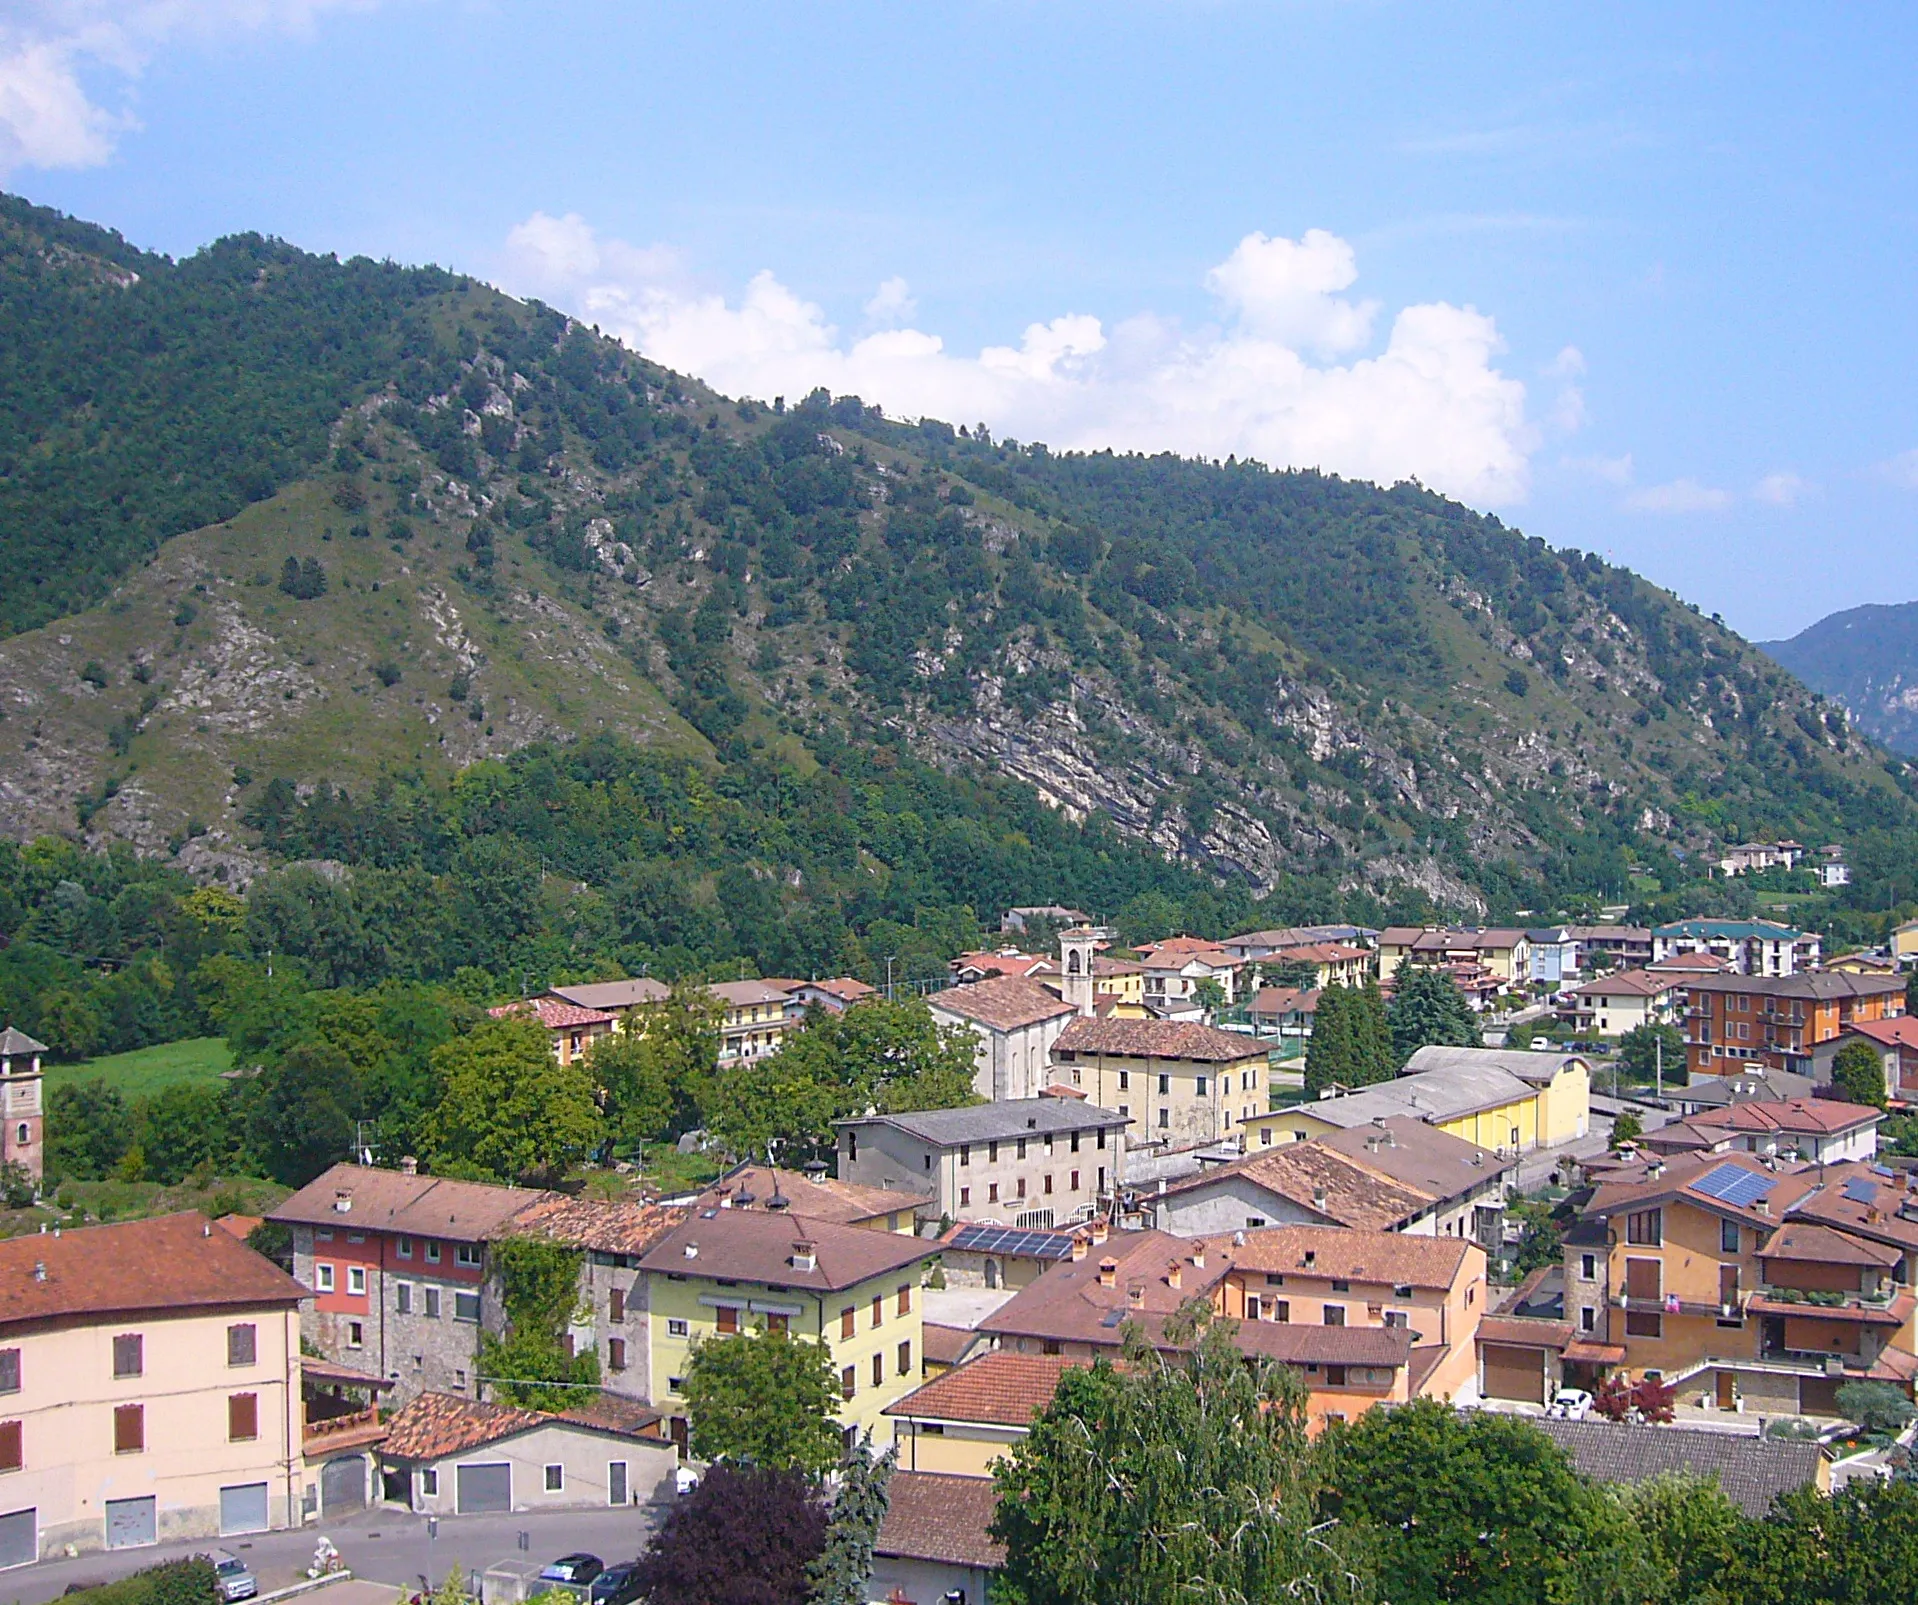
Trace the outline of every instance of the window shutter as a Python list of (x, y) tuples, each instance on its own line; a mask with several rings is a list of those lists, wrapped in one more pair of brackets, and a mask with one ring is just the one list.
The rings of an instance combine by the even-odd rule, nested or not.
[(232, 1442), (256, 1439), (258, 1435), (258, 1399), (255, 1393), (240, 1393), (228, 1396), (229, 1438)]
[(614, 1338), (608, 1340), (608, 1351), (609, 1369), (619, 1371), (626, 1369), (626, 1342), (622, 1339)]
[(625, 1293), (620, 1289), (616, 1288), (610, 1291), (609, 1300), (609, 1319), (616, 1324), (625, 1321)]
[(246, 1366), (256, 1363), (257, 1345), (257, 1333), (254, 1324), (245, 1323), (228, 1326), (227, 1331), (228, 1365), (233, 1366)]
[(20, 1470), (23, 1465), (23, 1423), (16, 1421), (0, 1422), (0, 1471)]
[(131, 1453), (144, 1451), (144, 1406), (139, 1404), (129, 1404), (116, 1407), (114, 1411), (114, 1448), (116, 1453)]
[(140, 1334), (125, 1334), (116, 1336), (113, 1340), (113, 1373), (115, 1377), (136, 1377), (143, 1374), (143, 1342)]

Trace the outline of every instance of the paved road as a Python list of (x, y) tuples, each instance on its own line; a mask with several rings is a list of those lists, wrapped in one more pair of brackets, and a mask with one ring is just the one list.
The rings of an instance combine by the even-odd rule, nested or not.
[[(224, 1546), (242, 1556), (266, 1593), (302, 1577), (321, 1532), (331, 1539), (356, 1577), (407, 1588), (418, 1587), (424, 1577), (438, 1583), (451, 1570), (478, 1573), (501, 1560), (548, 1560), (577, 1549), (595, 1553), (608, 1562), (633, 1557), (642, 1549), (659, 1518), (659, 1506), (600, 1510), (438, 1518), (437, 1536), (429, 1536), (427, 1518), (393, 1508), (377, 1508), (346, 1518), (285, 1532), (171, 1544), (51, 1561), (0, 1573), (0, 1601), (8, 1605), (40, 1605), (61, 1595), (70, 1584), (93, 1585), (172, 1559)], [(313, 1605), (352, 1605), (329, 1589), (318, 1592)], [(518, 1534), (529, 1534), (527, 1552), (518, 1549)]]

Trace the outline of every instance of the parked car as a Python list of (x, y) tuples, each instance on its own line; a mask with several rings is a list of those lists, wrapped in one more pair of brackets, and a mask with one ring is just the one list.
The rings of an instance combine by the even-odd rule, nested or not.
[(1587, 1391), (1576, 1388), (1565, 1387), (1557, 1390), (1546, 1412), (1549, 1417), (1571, 1420), (1584, 1420), (1589, 1415), (1593, 1402), (1593, 1396)]
[(700, 1473), (692, 1467), (682, 1465), (675, 1469), (675, 1491), (677, 1496), (684, 1497), (693, 1493), (699, 1485)]
[(234, 1602), (253, 1598), (258, 1592), (258, 1581), (242, 1560), (229, 1551), (222, 1549), (213, 1551), (210, 1558), (214, 1566), (220, 1597), (224, 1602)]
[(629, 1605), (639, 1596), (639, 1560), (634, 1559), (609, 1565), (593, 1580), (589, 1592), (590, 1605)]
[(563, 1556), (546, 1566), (539, 1574), (539, 1581), (581, 1587), (593, 1583), (605, 1569), (603, 1562), (597, 1556), (584, 1552), (577, 1552)]

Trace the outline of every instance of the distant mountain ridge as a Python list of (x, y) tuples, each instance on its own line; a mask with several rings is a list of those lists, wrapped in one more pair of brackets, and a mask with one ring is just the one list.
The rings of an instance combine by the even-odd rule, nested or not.
[(1758, 643), (1759, 648), (1813, 689), (1842, 703), (1866, 733), (1899, 753), (1918, 757), (1918, 601), (1895, 604), (1866, 604), (1829, 615), (1788, 640)]

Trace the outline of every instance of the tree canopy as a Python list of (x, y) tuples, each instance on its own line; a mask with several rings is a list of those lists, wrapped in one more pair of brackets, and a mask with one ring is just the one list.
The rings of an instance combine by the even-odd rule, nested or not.
[(839, 1461), (842, 1437), (834, 1418), (840, 1394), (830, 1352), (824, 1345), (776, 1328), (705, 1338), (694, 1345), (681, 1389), (690, 1419), (692, 1452), (701, 1459), (734, 1461), (779, 1471), (798, 1471), (817, 1477)]
[(1478, 1022), (1457, 983), (1442, 970), (1422, 965), (1402, 964), (1396, 974), (1393, 996), (1387, 1012), (1394, 1050), (1401, 1067), (1419, 1048), (1432, 1045), (1477, 1047), (1483, 1044)]

